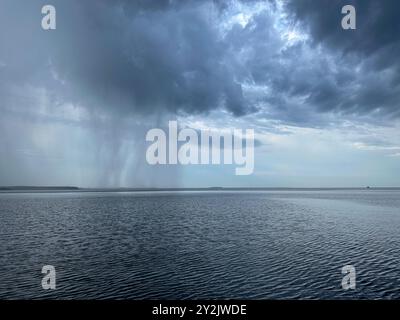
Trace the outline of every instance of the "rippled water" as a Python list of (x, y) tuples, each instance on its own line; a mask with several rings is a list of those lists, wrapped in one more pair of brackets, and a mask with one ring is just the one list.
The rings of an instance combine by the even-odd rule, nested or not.
[[(400, 191), (359, 191), (237, 192), (123, 193), (12, 194), (0, 194), (0, 299), (50, 298), (83, 299), (94, 298), (133, 299), (157, 298), (176, 299), (243, 298), (247, 299), (320, 298), (382, 298), (387, 299), (400, 298)], [(344, 291), (341, 287), (341, 267), (347, 264), (355, 265), (357, 273), (357, 290)], [(54, 265), (57, 272), (57, 290), (50, 291), (41, 289), (41, 267), (48, 264)]]

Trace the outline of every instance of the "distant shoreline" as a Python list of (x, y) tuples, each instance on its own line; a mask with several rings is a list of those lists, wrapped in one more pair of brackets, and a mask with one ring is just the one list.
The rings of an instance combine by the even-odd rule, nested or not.
[(194, 188), (83, 188), (72, 186), (5, 186), (0, 188), (0, 193), (67, 193), (84, 192), (108, 192), (112, 193), (125, 192), (171, 192), (194, 191), (319, 191), (352, 190), (394, 190), (392, 191), (400, 190), (400, 187), (346, 187), (306, 188), (280, 187), (216, 187)]

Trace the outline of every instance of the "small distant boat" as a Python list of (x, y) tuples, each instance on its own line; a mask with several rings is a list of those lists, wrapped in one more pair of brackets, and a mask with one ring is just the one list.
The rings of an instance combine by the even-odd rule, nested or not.
[(370, 189), (370, 186), (367, 186), (366, 189)]

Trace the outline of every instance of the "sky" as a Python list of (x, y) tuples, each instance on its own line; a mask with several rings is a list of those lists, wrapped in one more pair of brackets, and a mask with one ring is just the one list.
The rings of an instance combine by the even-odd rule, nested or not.
[[(44, 1), (0, 0), (0, 185), (69, 185), (85, 187), (337, 187), (400, 186), (400, 9), (398, 0), (336, 0), (225, 0), (184, 1), (160, 0), (84, 0), (48, 0)], [(173, 119), (181, 126), (198, 130), (253, 129), (256, 136), (254, 174), (236, 177), (233, 165), (149, 165), (146, 161), (146, 132), (153, 128), (166, 128)], [(343, 30), (341, 8), (349, 3), (357, 9), (356, 30)], [(56, 9), (56, 30), (43, 30), (41, 7), (51, 3)]]

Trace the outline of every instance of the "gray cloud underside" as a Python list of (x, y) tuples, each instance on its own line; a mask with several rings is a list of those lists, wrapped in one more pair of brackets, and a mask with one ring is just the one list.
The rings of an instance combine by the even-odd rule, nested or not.
[[(283, 29), (276, 27), (278, 6), (274, 3), (255, 14), (245, 27), (236, 22), (224, 30), (220, 23), (235, 14), (233, 1), (51, 1), (57, 7), (57, 31), (44, 32), (40, 27), (40, 8), (46, 3), (42, 1), (2, 1), (0, 5), (0, 84), (1, 108), (15, 108), (30, 101), (19, 89), (29, 86), (45, 88), (55, 107), (59, 104), (70, 103), (81, 105), (93, 111), (99, 110), (118, 115), (169, 112), (177, 114), (198, 114), (224, 107), (236, 117), (258, 112), (259, 116), (297, 125), (321, 125), (320, 115), (331, 111), (345, 118), (357, 117), (366, 121), (389, 120), (400, 116), (398, 102), (400, 98), (399, 48), (400, 4), (396, 1), (331, 1), (291, 0), (285, 2), (284, 9), (287, 17), (282, 23), (285, 27), (298, 26), (300, 31), (308, 33), (308, 39), (288, 46), (282, 35)], [(353, 2), (358, 12), (358, 30), (345, 32), (340, 26), (340, 6)], [(245, 6), (256, 6), (259, 1), (242, 1)]]
[[(399, 60), (400, 52), (400, 2), (395, 0), (374, 1), (356, 0), (313, 1), (309, 0), (288, 0), (285, 7), (292, 20), (301, 25), (310, 35), (310, 41), (315, 48), (322, 47), (327, 49), (335, 58), (336, 68), (344, 67), (321, 78), (321, 83), (317, 86), (312, 95), (311, 101), (324, 109), (337, 109), (352, 113), (362, 114), (375, 112), (374, 116), (378, 116), (390, 118), (399, 117), (400, 85), (400, 64)], [(344, 31), (338, 22), (342, 19), (341, 8), (349, 4), (356, 8), (357, 16), (357, 29), (353, 31)]]

